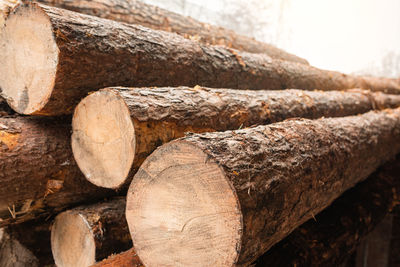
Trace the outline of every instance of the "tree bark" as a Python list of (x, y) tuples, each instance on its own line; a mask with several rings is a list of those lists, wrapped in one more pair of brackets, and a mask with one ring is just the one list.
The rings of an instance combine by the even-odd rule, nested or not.
[[(244, 89), (284, 89), (288, 88), (334, 90), (353, 88), (364, 88), (396, 94), (400, 93), (400, 84), (398, 80), (391, 79), (352, 76), (330, 71), (326, 71), (302, 64), (272, 59), (264, 54), (252, 54), (221, 47), (203, 45), (174, 34), (152, 30), (138, 26), (121, 23), (37, 4), (19, 5), (7, 19), (7, 24), (2, 33), (2, 44), (0, 53), (7, 56), (0, 58), (0, 84), (3, 94), (13, 108), (20, 113), (50, 115), (70, 113), (77, 102), (89, 92), (103, 87), (116, 85), (125, 86), (194, 86), (198, 84), (211, 87), (224, 87)], [(43, 32), (40, 38), (36, 38), (33, 44), (31, 39), (36, 37), (18, 39), (29, 25), (36, 25), (32, 32), (39, 31)], [(32, 45), (42, 48), (40, 52), (32, 53)], [(24, 75), (19, 74), (15, 69), (22, 70)], [(31, 21), (38, 20), (42, 23), (35, 24)], [(21, 49), (14, 49), (18, 43)]]
[[(36, 2), (81, 13), (122, 22), (141, 25), (155, 30), (159, 30), (177, 33), (187, 39), (194, 40), (207, 45), (222, 45), (228, 47), (253, 53), (262, 53), (266, 54), (272, 58), (290, 61), (309, 65), (308, 61), (295, 55), (289, 53), (270, 44), (261, 42), (249, 37), (238, 34), (231, 30), (201, 22), (189, 17), (185, 16), (151, 5), (135, 0), (131, 1), (123, 0), (108, 0), (104, 1), (94, 0), (75, 0), (71, 1), (57, 0), (38, 0)], [(20, 0), (7, 0), (0, 4), (0, 11), (4, 11), (0, 16), (0, 25), (4, 23), (9, 10), (21, 2)]]
[(38, 259), (26, 248), (16, 239), (9, 235), (9, 233), (4, 229), (0, 229), (0, 266), (5, 267), (25, 267), (27, 266), (38, 267), (39, 265)]
[[(128, 191), (126, 216), (136, 252), (146, 266), (175, 265), (193, 266), (212, 265), (217, 266), (248, 265), (300, 225), (321, 211), (345, 191), (366, 178), (382, 164), (400, 152), (400, 109), (372, 112), (357, 116), (314, 120), (291, 120), (271, 125), (220, 133), (193, 134), (160, 147), (146, 159), (135, 176)], [(170, 255), (167, 259), (161, 255)]]
[(400, 190), (400, 180), (398, 179), (400, 171), (400, 155), (397, 159), (386, 164), (373, 174), (365, 181), (344, 193), (341, 197), (334, 201), (331, 206), (293, 231), (289, 236), (274, 246), (257, 261), (256, 267), (269, 266), (339, 266), (346, 261), (353, 252), (355, 252), (358, 246), (365, 236), (373, 230), (398, 203)]
[[(76, 162), (89, 181), (99, 186), (110, 188), (122, 187), (129, 184), (131, 179), (147, 156), (153, 152), (157, 147), (174, 139), (184, 136), (185, 132), (207, 132), (231, 130), (257, 125), (263, 125), (297, 117), (314, 119), (322, 117), (339, 117), (360, 114), (375, 109), (392, 108), (400, 106), (400, 96), (357, 90), (346, 92), (333, 91), (327, 92), (294, 90), (272, 91), (258, 91), (202, 88), (198, 86), (194, 88), (183, 87), (150, 89), (146, 88), (110, 88), (93, 93), (82, 100), (75, 110), (73, 121), (72, 148)], [(99, 139), (100, 134), (105, 137)]]
[(57, 266), (90, 266), (112, 254), (127, 250), (132, 247), (132, 242), (130, 237), (126, 220), (124, 215), (126, 200), (121, 198), (117, 198), (112, 200), (91, 205), (78, 207), (64, 212), (57, 216), (53, 225), (51, 235), (51, 246), (55, 262)]
[(141, 262), (133, 248), (132, 248), (127, 251), (120, 253), (121, 254), (112, 255), (106, 259), (103, 260), (93, 265), (93, 267), (142, 267), (144, 266)]
[(238, 34), (231, 30), (200, 22), (192, 18), (188, 17), (135, 0), (131, 1), (125, 0), (76, 0), (72, 1), (54, 0), (39, 0), (37, 2), (90, 15), (132, 24), (138, 24), (152, 29), (173, 32), (178, 34), (188, 39), (199, 41), (201, 43), (215, 45), (222, 45), (236, 49), (254, 53), (263, 53), (268, 55), (273, 58), (301, 63), (308, 64), (307, 60), (291, 54), (272, 45), (261, 42), (249, 37)]
[(70, 144), (70, 134), (71, 130), (69, 118), (51, 119), (14, 116), (13, 117), (0, 117), (0, 220), (0, 227), (13, 223), (17, 223), (35, 218), (41, 215), (45, 216), (56, 213), (69, 206), (88, 200), (94, 200), (116, 193), (110, 190), (101, 189), (87, 182), (74, 161)]

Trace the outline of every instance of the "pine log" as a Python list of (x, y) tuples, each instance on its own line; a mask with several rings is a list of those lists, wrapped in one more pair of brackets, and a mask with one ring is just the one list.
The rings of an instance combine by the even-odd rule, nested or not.
[(145, 266), (247, 266), (300, 225), (321, 211), (345, 191), (366, 178), (382, 164), (400, 152), (400, 108), (381, 111), (373, 111), (357, 116), (311, 120), (306, 119), (290, 120), (270, 125), (234, 131), (193, 134), (161, 146), (144, 161), (129, 187), (127, 198), (126, 216), (135, 249)]
[[(400, 154), (396, 160), (388, 162), (371, 175), (367, 179), (346, 192), (336, 200), (326, 209), (296, 229), (287, 237), (275, 245), (256, 261), (255, 267), (270, 266), (339, 266), (349, 258), (356, 249), (361, 240), (379, 224), (385, 216), (399, 204), (400, 182), (398, 178), (400, 171)], [(99, 267), (114, 266), (135, 267), (141, 264), (134, 249), (110, 257), (94, 266)]]
[(124, 215), (126, 200), (121, 198), (117, 198), (110, 201), (98, 203), (88, 206), (83, 206), (63, 212), (56, 217), (51, 233), (51, 247), (56, 265), (60, 267), (67, 266), (89, 266), (105, 258), (113, 253), (118, 253), (126, 250), (132, 247), (132, 242), (130, 237), (126, 220)]
[(144, 267), (133, 248), (132, 248), (127, 251), (120, 253), (121, 254), (112, 255), (106, 259), (93, 265), (93, 267)]
[(6, 229), (0, 229), (0, 266), (5, 267), (27, 267), (25, 266), (37, 267), (39, 266), (39, 262), (37, 258), (33, 254), (33, 253), (23, 246), (18, 240), (14, 238), (8, 233)]
[(100, 199), (105, 196), (115, 194), (113, 191), (99, 188), (88, 182), (80, 171), (73, 158), (70, 142), (70, 134), (71, 130), (69, 118), (61, 118), (57, 119), (15, 116), (13, 117), (0, 117), (0, 227), (13, 223), (18, 223), (35, 218), (41, 215), (46, 216), (60, 211), (65, 208), (83, 201)]
[(221, 45), (253, 53), (264, 53), (273, 58), (301, 63), (308, 64), (307, 60), (291, 54), (272, 45), (258, 41), (252, 38), (238, 34), (231, 30), (201, 22), (189, 17), (184, 16), (152, 5), (146, 4), (141, 1), (135, 0), (74, 0), (70, 1), (58, 0), (38, 0), (37, 2), (86, 14), (103, 18), (134, 24), (138, 24), (152, 29), (173, 32), (178, 34), (188, 39), (195, 40), (205, 44), (217, 45)]
[[(125, 0), (74, 0), (70, 1), (58, 0), (37, 0), (36, 2), (81, 13), (122, 22), (141, 25), (155, 30), (159, 30), (177, 33), (185, 38), (209, 45), (222, 45), (228, 47), (253, 53), (262, 53), (266, 54), (272, 58), (290, 61), (305, 64), (310, 64), (306, 60), (269, 44), (261, 42), (249, 37), (238, 34), (231, 30), (201, 22), (189, 17), (184, 16), (164, 9), (135, 0), (131, 1)], [(0, 25), (4, 23), (6, 16), (11, 8), (22, 2), (19, 0), (6, 0), (0, 3), (0, 10), (3, 14), (0, 13)]]
[(275, 60), (263, 54), (253, 54), (217, 46), (206, 46), (171, 33), (152, 30), (139, 26), (121, 23), (38, 4), (19, 5), (7, 18), (6, 25), (0, 36), (0, 65), (0, 84), (3, 96), (14, 110), (22, 114), (53, 115), (72, 113), (73, 106), (90, 91), (109, 86), (194, 86), (198, 84), (211, 87), (227, 87), (237, 89), (284, 89), (288, 88), (334, 90), (353, 88), (364, 88), (396, 94), (400, 94), (400, 82), (394, 79), (363, 77), (345, 75), (337, 72), (321, 70), (310, 66), (281, 60)]
[(400, 156), (397, 156), (397, 160), (389, 162), (383, 166), (366, 180), (355, 187), (349, 190), (339, 198), (333, 202), (331, 206), (295, 230), (286, 238), (274, 246), (257, 261), (256, 267), (269, 266), (278, 266), (282, 267), (297, 266), (338, 266), (347, 260), (352, 253), (356, 251), (357, 247), (363, 239), (366, 236), (392, 211), (395, 206), (399, 204), (400, 196)]
[(289, 118), (300, 117), (313, 119), (323, 117), (336, 117), (354, 115), (364, 113), (373, 109), (392, 108), (400, 106), (400, 95), (388, 95), (381, 93), (372, 93), (368, 91), (356, 90), (345, 92), (334, 91), (326, 92), (294, 90), (272, 91), (258, 91), (202, 88), (198, 86), (194, 88), (181, 87), (173, 88), (108, 88), (91, 94), (82, 100), (75, 110), (73, 121), (72, 148), (76, 162), (88, 180), (98, 186), (109, 188), (121, 188), (128, 184), (139, 167), (146, 157), (162, 144), (183, 136), (187, 132), (199, 132), (233, 130), (258, 124), (263, 125), (284, 120)]

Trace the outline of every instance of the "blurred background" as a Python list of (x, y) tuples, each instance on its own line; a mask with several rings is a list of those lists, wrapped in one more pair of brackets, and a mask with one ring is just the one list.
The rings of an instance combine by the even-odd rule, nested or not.
[(200, 1), (192, 0), (142, 0), (145, 2), (185, 15), (192, 17), (198, 20), (232, 29), (240, 33), (274, 45), (296, 55), (307, 59), (311, 65), (321, 68), (340, 71), (345, 73), (393, 77), (400, 77), (400, 0), (301, 0), (204, 0)]

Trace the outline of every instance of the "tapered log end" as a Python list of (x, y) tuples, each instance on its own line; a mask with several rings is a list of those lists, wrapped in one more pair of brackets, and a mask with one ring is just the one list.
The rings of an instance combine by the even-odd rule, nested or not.
[(53, 256), (55, 263), (58, 267), (68, 266), (90, 266), (95, 263), (96, 249), (94, 237), (88, 223), (84, 217), (77, 213), (66, 211), (57, 216), (51, 231), (51, 245)]
[(128, 175), (134, 159), (136, 141), (134, 127), (130, 115), (129, 110), (124, 101), (118, 94), (110, 90), (106, 89), (91, 94), (82, 100), (76, 108), (74, 114), (72, 124), (73, 131), (72, 138), (72, 148), (75, 160), (87, 179), (92, 183), (98, 186), (108, 188), (117, 188), (124, 183)]
[(145, 266), (232, 266), (237, 260), (241, 242), (242, 218), (236, 194), (221, 168), (200, 149), (189, 143), (182, 141), (176, 141), (165, 145), (156, 150), (143, 164), (135, 176), (128, 193), (127, 200), (126, 216), (135, 249)]
[(44, 107), (50, 97), (55, 82), (55, 78), (58, 62), (58, 55), (59, 51), (54, 37), (50, 20), (44, 11), (37, 4), (28, 4), (26, 5), (21, 5), (9, 15), (1, 32), (0, 37), (0, 87), (2, 90), (2, 95), (13, 109), (19, 113), (24, 114), (32, 114)]

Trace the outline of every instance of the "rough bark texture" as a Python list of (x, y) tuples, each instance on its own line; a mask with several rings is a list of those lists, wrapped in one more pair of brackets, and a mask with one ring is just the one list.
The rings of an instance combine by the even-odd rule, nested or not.
[(19, 224), (11, 225), (7, 227), (8, 234), (17, 240), (33, 254), (38, 260), (40, 266), (54, 266), (54, 262), (51, 250), (50, 238), (52, 219), (54, 218), (48, 217)]
[[(345, 191), (366, 178), (382, 164), (400, 152), (400, 145), (397, 141), (400, 137), (400, 109), (377, 112), (373, 111), (363, 115), (340, 118), (312, 120), (291, 120), (270, 125), (241, 130), (216, 133), (193, 134), (163, 146), (156, 150), (147, 161), (157, 167), (156, 161), (160, 162), (159, 172), (163, 172), (163, 157), (168, 157), (170, 150), (178, 150), (182, 147), (193, 146), (207, 154), (210, 160), (214, 160), (220, 167), (236, 193), (243, 221), (237, 265), (247, 265), (263, 254), (273, 245), (281, 240), (297, 227), (321, 211)], [(147, 179), (154, 179), (154, 176), (147, 175), (144, 169), (147, 165), (146, 160), (134, 178), (135, 184), (142, 184)], [(132, 231), (129, 215), (131, 204), (135, 194), (135, 186), (131, 186), (128, 193), (127, 214), (128, 225)], [(139, 247), (137, 239), (133, 238), (135, 247)]]
[[(374, 91), (381, 91), (400, 94), (400, 84), (398, 80), (381, 78), (361, 77), (345, 75), (337, 72), (321, 70), (307, 65), (272, 59), (264, 54), (252, 54), (221, 47), (203, 45), (171, 33), (151, 30), (143, 27), (121, 23), (46, 6), (40, 5), (41, 9), (47, 14), (52, 24), (55, 41), (59, 49), (58, 62), (54, 87), (49, 100), (43, 109), (32, 113), (36, 114), (53, 115), (71, 112), (75, 103), (90, 91), (113, 85), (130, 86), (194, 86), (198, 84), (205, 86), (250, 89), (284, 89), (289, 88), (335, 90), (351, 88), (368, 88)], [(18, 6), (15, 16), (26, 7)]]
[(70, 118), (51, 119), (13, 116), (15, 117), (0, 117), (0, 227), (11, 223), (20, 222), (35, 218), (40, 214), (51, 214), (83, 201), (93, 201), (107, 195), (113, 194), (111, 190), (100, 189), (87, 182), (74, 161), (70, 145)]
[(200, 22), (194, 19), (150, 5), (144, 3), (136, 0), (131, 1), (125, 0), (74, 0), (70, 1), (58, 0), (39, 0), (38, 2), (86, 14), (123, 22), (134, 24), (138, 24), (153, 29), (174, 32), (188, 39), (195, 40), (205, 44), (218, 45), (222, 45), (236, 49), (254, 53), (264, 53), (273, 58), (291, 61), (305, 64), (309, 64), (305, 59), (301, 58), (268, 44), (256, 40), (252, 38), (236, 34), (234, 31)]
[(174, 88), (136, 89), (122, 88), (110, 88), (123, 98), (129, 109), (135, 127), (136, 143), (136, 154), (131, 176), (135, 173), (137, 169), (150, 153), (154, 151), (160, 145), (183, 136), (187, 132), (207, 132), (233, 130), (254, 125), (264, 125), (295, 117), (314, 119), (324, 117), (340, 117), (361, 114), (374, 109), (395, 108), (400, 106), (400, 96), (375, 93), (364, 90), (353, 90), (346, 92), (334, 91), (330, 92), (293, 90), (273, 91), (254, 91), (246, 90), (214, 89), (197, 86), (193, 88), (182, 87)]
[(141, 262), (139, 258), (133, 248), (129, 250), (121, 253), (120, 254), (112, 255), (100, 262), (96, 263), (93, 267), (142, 267), (144, 266)]
[[(132, 243), (124, 213), (125, 211), (126, 202), (124, 198), (118, 198), (108, 201), (86, 206), (82, 206), (63, 212), (59, 216), (63, 214), (72, 215), (78, 215), (84, 219), (90, 229), (90, 232), (95, 242), (95, 260), (99, 261), (114, 253), (118, 253), (126, 250), (132, 247)], [(60, 233), (54, 232), (58, 229), (53, 227), (52, 232), (52, 244), (53, 256), (56, 253), (53, 241)], [(63, 251), (56, 251), (59, 253), (64, 253), (70, 256), (70, 253)], [(82, 244), (72, 244), (69, 246), (80, 245)], [(56, 223), (63, 223), (62, 221), (58, 222), (56, 218)], [(69, 239), (64, 239), (66, 243)], [(74, 227), (72, 224), (70, 227)]]
[(274, 246), (257, 261), (256, 267), (269, 266), (338, 266), (348, 260), (349, 256), (356, 251), (357, 247), (365, 236), (384, 219), (387, 214), (392, 211), (393, 207), (399, 204), (400, 195), (400, 156), (397, 156), (397, 160), (389, 162), (383, 166), (366, 180), (355, 187), (349, 190), (339, 198), (333, 202), (331, 206), (295, 230), (286, 238)]
[(37, 267), (39, 266), (39, 262), (37, 258), (26, 248), (16, 239), (9, 235), (9, 233), (4, 229), (0, 229), (0, 266), (5, 267), (24, 267), (28, 266)]

